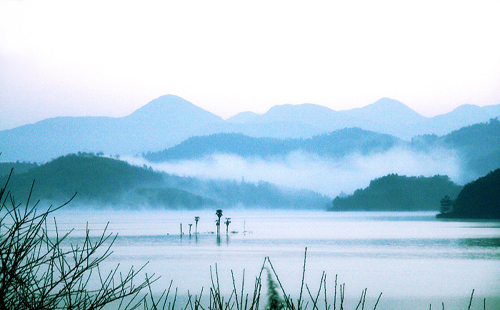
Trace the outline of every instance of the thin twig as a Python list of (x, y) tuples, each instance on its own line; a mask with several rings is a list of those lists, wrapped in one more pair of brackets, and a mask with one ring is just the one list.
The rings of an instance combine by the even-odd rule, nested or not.
[(473, 288), (471, 295), (469, 303), (468, 310), (470, 310), (472, 303), (474, 293), (474, 289)]

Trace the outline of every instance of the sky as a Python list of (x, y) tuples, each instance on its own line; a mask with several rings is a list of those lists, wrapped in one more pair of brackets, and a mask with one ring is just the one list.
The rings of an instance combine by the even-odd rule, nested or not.
[(312, 103), (326, 106), (334, 110), (344, 110), (368, 105), (383, 97), (399, 100), (422, 115), (429, 117), (448, 112), (463, 104), (488, 105), (500, 104), (500, 1), (191, 1), (39, 0), (0, 0), (0, 131), (53, 116), (125, 116), (161, 95), (175, 94), (225, 119), (245, 110), (263, 114), (274, 105)]

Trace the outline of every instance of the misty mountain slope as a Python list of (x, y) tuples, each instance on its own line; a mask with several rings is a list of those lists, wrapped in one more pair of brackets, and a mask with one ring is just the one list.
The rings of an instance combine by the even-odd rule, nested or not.
[(415, 151), (422, 152), (426, 152), (437, 149), (446, 150), (451, 154), (457, 153), (461, 159), (461, 167), (464, 175), (463, 182), (466, 183), (486, 174), (491, 171), (500, 167), (500, 121), (497, 119), (492, 119), (487, 123), (481, 123), (468, 126), (461, 128), (443, 136), (431, 135), (418, 136), (413, 138), (410, 144)]
[(102, 117), (62, 117), (47, 119), (31, 125), (27, 125), (0, 132), (0, 146), (3, 153), (2, 160), (11, 161), (21, 160), (38, 161), (46, 161), (68, 153), (85, 152), (103, 152), (107, 154), (134, 154), (151, 149), (162, 149), (176, 144), (197, 133), (197, 129), (211, 123), (224, 122), (221, 118), (204, 110), (177, 96), (168, 95), (157, 98), (128, 116), (120, 118)]
[[(225, 207), (293, 208), (325, 209), (330, 198), (308, 190), (295, 190), (282, 188), (267, 182), (250, 183), (227, 180), (202, 180), (177, 176), (154, 171), (146, 166), (140, 167), (131, 165), (123, 161), (85, 153), (65, 155), (43, 165), (35, 166), (26, 171), (13, 174), (6, 189), (19, 199), (27, 197), (32, 183), (35, 179), (35, 186), (31, 197), (33, 201), (41, 200), (46, 204), (62, 204), (76, 193), (72, 206), (89, 208), (93, 207), (134, 208), (148, 207), (170, 209), (191, 209)], [(5, 184), (8, 175), (1, 175), (0, 184)]]
[(305, 139), (303, 150), (312, 153), (322, 156), (327, 156), (335, 158), (343, 157), (350, 154), (357, 153), (363, 155), (368, 155), (386, 151), (398, 145), (402, 142), (397, 138), (386, 134), (382, 134), (357, 128), (346, 128), (326, 134), (316, 136), (309, 139)]
[(303, 123), (320, 128), (324, 131), (316, 134), (333, 131), (348, 127), (359, 127), (366, 130), (370, 130), (407, 138), (413, 136), (411, 131), (415, 129), (413, 125), (423, 122), (425, 118), (398, 101), (387, 98), (383, 98), (363, 108), (341, 111), (336, 111), (319, 105), (311, 104), (305, 104), (293, 105), (287, 104), (274, 106), (264, 114), (260, 115), (253, 115), (247, 118), (240, 118), (240, 124), (244, 119), (246, 124), (258, 123), (267, 124), (279, 122), (298, 123)]
[(397, 121), (409, 124), (419, 123), (425, 120), (426, 118), (413, 110), (401, 102), (390, 98), (381, 98), (375, 102), (364, 107), (350, 110), (343, 112), (349, 113), (352, 117), (359, 118), (362, 120), (368, 120), (369, 117), (387, 121), (390, 120)]
[(13, 161), (19, 160), (40, 161), (48, 160), (73, 151), (79, 151), (104, 150), (112, 152), (119, 149), (121, 135), (115, 138), (118, 127), (117, 119), (106, 117), (59, 117), (44, 120), (34, 124), (18, 127), (13, 129), (0, 132), (0, 145), (2, 148), (2, 160)]
[(414, 177), (400, 176), (396, 174), (391, 174), (386, 176), (372, 180), (367, 188), (356, 190), (352, 195), (341, 197), (339, 196), (334, 199), (331, 210), (336, 211), (438, 211), (440, 207), (440, 199), (447, 195), (455, 198), (463, 187), (454, 184), (447, 176), (421, 177)]
[(336, 122), (338, 122), (341, 117), (339, 112), (333, 110), (323, 106), (312, 104), (302, 104), (296, 105), (287, 104), (283, 105), (278, 105), (271, 108), (264, 114), (251, 119), (252, 122), (268, 123), (279, 122), (298, 122), (310, 124), (327, 130), (330, 128), (335, 127)]
[[(500, 115), (500, 105), (495, 105), (482, 107), (471, 105), (465, 105), (458, 108), (449, 113), (430, 118), (424, 117), (401, 102), (390, 98), (382, 98), (371, 104), (361, 108), (339, 111), (335, 111), (328, 108), (313, 104), (285, 105), (274, 106), (267, 112), (261, 115), (245, 112), (239, 113), (248, 117), (236, 116), (237, 123), (249, 125), (257, 123), (268, 124), (285, 121), (290, 124), (306, 124), (318, 128), (323, 131), (315, 131), (313, 135), (334, 131), (344, 128), (357, 127), (367, 130), (395, 136), (401, 139), (408, 140), (415, 136), (427, 134), (445, 135), (454, 130), (480, 122), (485, 122)], [(241, 131), (236, 131), (253, 136), (252, 134)], [(307, 134), (299, 137), (308, 138)], [(270, 136), (271, 132), (267, 135), (258, 136)], [(279, 137), (277, 134), (271, 137)]]
[(123, 135), (127, 140), (127, 149), (121, 153), (130, 154), (136, 154), (151, 149), (161, 149), (178, 143), (200, 132), (206, 125), (211, 124), (224, 123), (223, 119), (177, 96), (171, 95), (166, 95), (153, 100), (128, 116), (121, 118), (120, 121), (121, 131), (115, 135)]
[(217, 202), (218, 206), (226, 208), (241, 207), (245, 208), (272, 209), (313, 209), (326, 210), (332, 199), (313, 191), (305, 189), (295, 189), (277, 186), (269, 182), (262, 181), (254, 182), (215, 179), (205, 180), (189, 177), (180, 177), (173, 175), (166, 176), (166, 183), (168, 187), (177, 188), (199, 195), (201, 195)]
[(486, 122), (490, 119), (500, 117), (500, 105), (493, 105), (481, 107), (474, 105), (462, 105), (448, 113), (436, 116), (427, 120), (425, 126), (427, 129), (428, 133), (433, 133), (439, 135), (444, 135), (460, 128), (472, 125), (478, 123)]
[(215, 134), (216, 133), (237, 133), (258, 138), (277, 138), (281, 139), (296, 138), (308, 138), (325, 132), (325, 130), (319, 127), (304, 123), (298, 122), (275, 122), (271, 123), (249, 123), (245, 124), (231, 123), (210, 123), (200, 128), (198, 136)]
[(441, 144), (450, 149), (458, 150), (464, 157), (465, 165), (471, 172), (471, 178), (475, 178), (486, 175), (487, 173), (500, 167), (500, 121), (497, 119), (491, 119), (489, 123), (482, 123), (469, 126), (462, 128), (442, 137)]
[[(350, 110), (340, 111), (336, 111), (319, 105), (309, 104), (290, 105), (290, 104), (274, 106), (267, 113), (260, 115), (253, 115), (247, 118), (245, 124), (257, 123), (268, 124), (285, 121), (289, 123), (303, 123), (320, 128), (325, 132), (329, 132), (348, 127), (358, 127), (365, 129), (408, 139), (414, 135), (420, 133), (419, 125), (423, 124), (426, 118), (409, 108), (399, 101), (388, 98), (382, 98), (376, 102), (365, 107)], [(240, 118), (240, 123), (243, 122), (244, 118)]]
[(239, 124), (250, 123), (254, 118), (258, 117), (258, 114), (254, 112), (248, 111), (244, 112), (241, 112), (225, 120), (229, 123)]
[(396, 100), (388, 98), (383, 98), (365, 107), (349, 110), (344, 112), (348, 119), (352, 120), (350, 125), (381, 133), (390, 134), (405, 139), (409, 139), (414, 136), (421, 133), (427, 133), (426, 128), (422, 126), (425, 122), (426, 118), (408, 107), (402, 103)]
[(257, 157), (267, 159), (274, 157), (282, 157), (298, 151), (329, 157), (341, 157), (348, 154), (357, 153), (364, 155), (388, 150), (400, 142), (397, 138), (388, 135), (384, 135), (355, 128), (350, 128), (336, 131), (328, 134), (319, 135), (308, 139), (286, 139), (264, 138), (255, 138), (239, 134), (217, 134), (190, 138), (171, 148), (155, 153), (149, 153), (142, 155), (151, 162), (158, 162), (195, 159), (215, 154), (227, 154), (236, 155), (247, 158)]
[(153, 100), (129, 115), (121, 118), (103, 117), (60, 117), (47, 119), (34, 124), (22, 126), (9, 130), (0, 131), (0, 150), (3, 154), (0, 161), (31, 161), (44, 162), (69, 153), (82, 152), (103, 152), (107, 154), (133, 155), (148, 152), (156, 152), (173, 146), (191, 137), (221, 133), (240, 133), (248, 136), (261, 138), (266, 137), (285, 139), (290, 138), (307, 138), (346, 128), (358, 127), (364, 130), (391, 135), (408, 141), (414, 136), (428, 134), (442, 135), (479, 121), (483, 122), (500, 115), (500, 105), (483, 107), (471, 106), (463, 106), (447, 114), (431, 118), (425, 118), (398, 101), (387, 98), (383, 98), (374, 103), (363, 108), (343, 111), (336, 111), (315, 104), (287, 105), (275, 106), (262, 115), (249, 112), (240, 114), (226, 121), (219, 117), (179, 97), (172, 95), (166, 95)]
[(172, 160), (193, 159), (198, 158), (217, 153), (234, 154), (246, 157), (253, 157), (255, 156), (266, 157), (278, 155), (285, 155), (290, 149), (295, 147), (291, 141), (272, 138), (255, 138), (239, 134), (215, 134), (210, 136), (192, 137), (171, 148), (158, 152), (145, 154), (144, 157), (153, 162), (160, 162)]
[(122, 118), (121, 120), (125, 125), (133, 127), (135, 129), (141, 129), (135, 126), (142, 126), (147, 130), (155, 130), (163, 132), (174, 132), (184, 130), (193, 131), (198, 128), (203, 124), (224, 122), (222, 118), (196, 106), (180, 97), (172, 95), (165, 95), (151, 101), (146, 105), (140, 108), (129, 115)]

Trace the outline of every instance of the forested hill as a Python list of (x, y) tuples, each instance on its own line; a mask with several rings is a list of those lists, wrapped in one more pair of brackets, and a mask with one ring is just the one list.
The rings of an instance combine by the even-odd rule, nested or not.
[(396, 174), (391, 174), (371, 181), (368, 187), (364, 189), (358, 189), (352, 195), (343, 197), (338, 196), (333, 201), (331, 210), (336, 211), (438, 211), (440, 207), (440, 200), (446, 195), (452, 197), (456, 197), (462, 188), (454, 183), (446, 176), (422, 177), (414, 177), (400, 176)]
[(26, 172), (30, 169), (39, 166), (35, 163), (23, 162), (13, 162), (15, 163), (7, 162), (0, 162), (0, 177), (5, 176), (3, 175), (8, 175), (13, 168), (13, 173), (17, 174)]
[(451, 212), (442, 213), (438, 216), (445, 218), (459, 218), (482, 219), (500, 219), (500, 169), (496, 169), (485, 176), (478, 179), (465, 185), (454, 202)]
[[(79, 153), (60, 157), (46, 164), (35, 166), (26, 172), (13, 174), (10, 179), (7, 188), (20, 203), (25, 203), (33, 180), (36, 180), (31, 199), (32, 203), (39, 199), (47, 203), (58, 204), (65, 202), (77, 192), (77, 195), (71, 205), (76, 206), (94, 207), (133, 208), (151, 207), (169, 209), (190, 209), (218, 207), (228, 208), (237, 206), (267, 208), (288, 208), (325, 209), (330, 199), (327, 197), (311, 191), (280, 188), (267, 182), (252, 183), (229, 180), (214, 180), (208, 181), (171, 175), (154, 171), (146, 166), (138, 167), (119, 160), (85, 153)], [(0, 185), (5, 185), (8, 175), (0, 175)]]
[(145, 158), (152, 162), (162, 162), (171, 160), (192, 159), (218, 153), (238, 155), (244, 157), (254, 157), (267, 158), (275, 156), (283, 156), (295, 151), (302, 151), (328, 157), (341, 157), (351, 153), (368, 154), (387, 150), (399, 143), (399, 139), (389, 135), (377, 133), (356, 128), (349, 128), (340, 130), (306, 139), (287, 139), (265, 138), (256, 138), (234, 133), (225, 133), (206, 136), (193, 137), (171, 148), (159, 152), (143, 154)]
[(122, 161), (93, 155), (94, 154), (79, 153), (60, 157), (43, 165), (35, 167), (24, 173), (13, 175), (9, 183), (8, 189), (12, 191), (15, 197), (27, 197), (32, 182), (35, 181), (33, 199), (45, 199), (58, 202), (68, 199), (77, 193), (75, 201), (92, 201), (104, 204), (111, 204), (120, 203), (122, 196), (138, 188), (148, 186), (160, 186), (163, 182), (162, 175), (153, 171), (132, 166)]

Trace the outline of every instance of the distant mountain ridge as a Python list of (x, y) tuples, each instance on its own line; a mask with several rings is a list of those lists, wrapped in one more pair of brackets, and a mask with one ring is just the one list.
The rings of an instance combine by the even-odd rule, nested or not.
[[(415, 136), (426, 134), (444, 135), (465, 126), (487, 121), (500, 116), (500, 105), (495, 105), (482, 107), (471, 105), (463, 105), (448, 113), (429, 118), (421, 115), (408, 107), (401, 102), (390, 98), (383, 98), (373, 103), (361, 108), (339, 111), (335, 111), (325, 107), (313, 104), (283, 105), (273, 107), (267, 112), (261, 115), (255, 114), (250, 117), (249, 112), (243, 112), (228, 119), (227, 122), (236, 122), (240, 124), (269, 124), (279, 122), (297, 123), (301, 122), (310, 126), (314, 126), (319, 133), (328, 132), (348, 127), (358, 127), (363, 129), (392, 135), (402, 139), (408, 140)], [(239, 115), (247, 115), (244, 117)]]
[(415, 136), (426, 134), (444, 135), (459, 128), (500, 116), (500, 105), (484, 107), (470, 106), (462, 106), (449, 113), (430, 118), (424, 117), (397, 100), (383, 98), (372, 104), (362, 108), (343, 111), (335, 111), (323, 106), (311, 104), (275, 106), (264, 114), (260, 115), (250, 112), (241, 113), (227, 120), (221, 118), (177, 96), (167, 95), (153, 100), (129, 115), (121, 118), (105, 117), (58, 117), (0, 132), (1, 161), (47, 161), (59, 156), (80, 151), (87, 152), (102, 152), (109, 154), (131, 155), (162, 150), (173, 146), (191, 137), (222, 133), (240, 133), (251, 137), (294, 138), (308, 138), (345, 128), (355, 127), (408, 140)]
[(202, 109), (179, 97), (171, 95), (166, 95), (156, 99), (127, 116), (121, 118), (103, 117), (59, 117), (47, 119), (33, 124), (21, 126), (10, 130), (0, 131), (0, 141), (2, 156), (1, 161), (46, 161), (68, 153), (85, 152), (103, 152), (107, 154), (135, 154), (152, 149), (160, 149), (171, 146), (200, 133), (204, 125), (225, 122), (222, 118)]
[(349, 154), (356, 153), (364, 155), (386, 151), (402, 142), (393, 136), (375, 133), (357, 128), (347, 128), (326, 134), (319, 135), (306, 139), (292, 139), (258, 138), (233, 133), (233, 134), (222, 133), (205, 136), (192, 137), (173, 147), (159, 152), (148, 153), (143, 155), (148, 161), (157, 162), (197, 159), (216, 154), (229, 154), (249, 158), (258, 158), (267, 159), (286, 156), (294, 152), (302, 152), (330, 158), (340, 158)]

